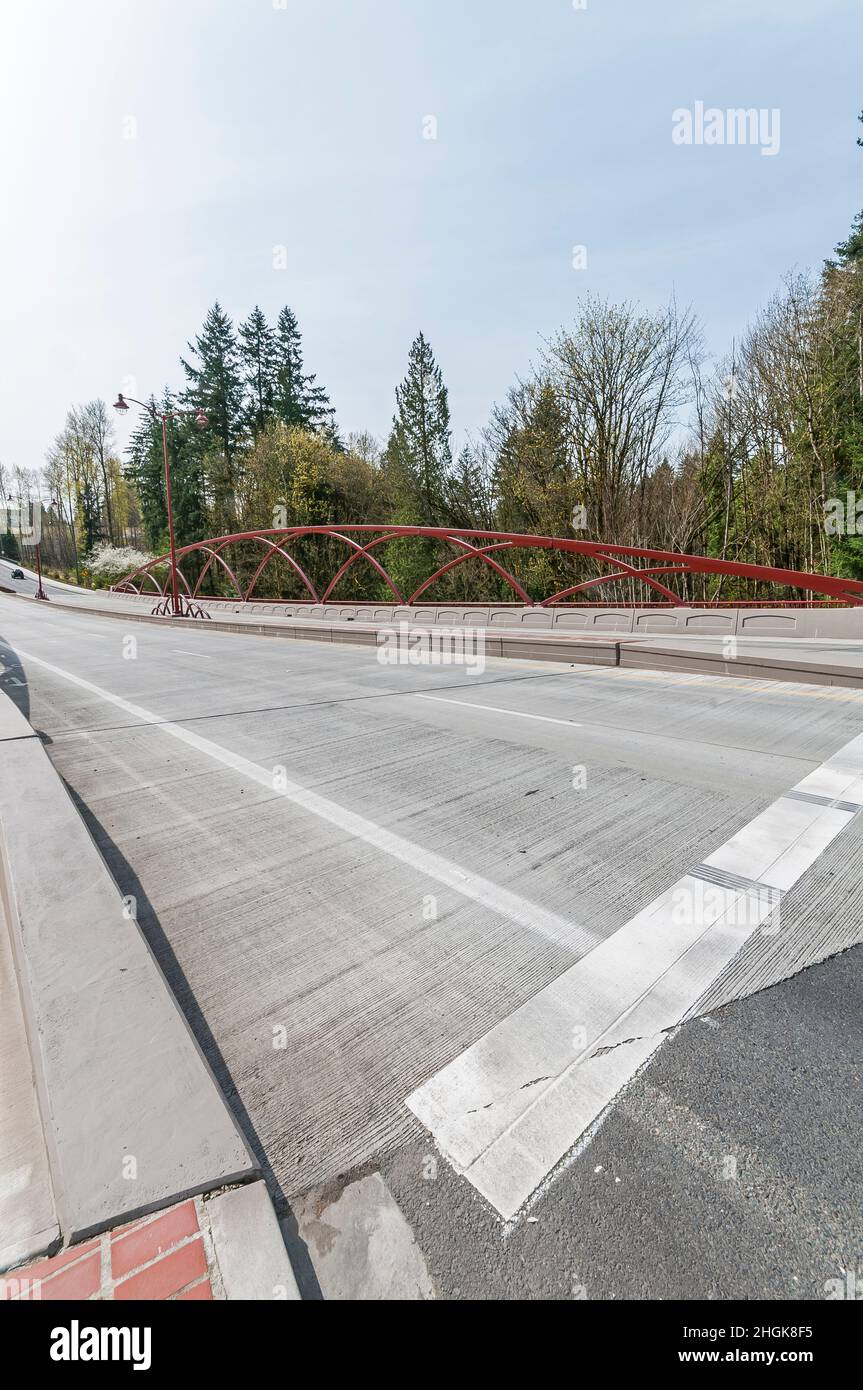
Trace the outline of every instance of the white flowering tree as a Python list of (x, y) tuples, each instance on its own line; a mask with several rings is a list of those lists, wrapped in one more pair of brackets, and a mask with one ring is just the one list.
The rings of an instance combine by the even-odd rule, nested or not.
[(99, 542), (92, 550), (86, 560), (86, 566), (95, 587), (105, 587), (115, 584), (126, 576), (149, 563), (155, 557), (145, 552), (129, 546), (121, 547)]

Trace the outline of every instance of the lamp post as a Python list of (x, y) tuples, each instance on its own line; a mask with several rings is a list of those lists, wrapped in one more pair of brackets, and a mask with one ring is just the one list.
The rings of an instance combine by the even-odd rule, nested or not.
[(40, 512), (38, 538), (35, 545), (35, 551), (37, 575), (37, 590), (35, 596), (36, 599), (42, 601), (49, 601), (49, 597), (45, 591), (43, 585), (41, 561), (41, 497), (37, 502)]
[[(41, 561), (41, 535), (42, 503), (41, 490), (35, 500), (26, 504), (19, 498), (18, 513), (18, 530), (21, 543), (34, 549), (37, 575), (37, 588), (34, 598), (40, 601), (50, 601), (43, 584)], [(28, 534), (28, 540), (24, 540), (25, 529)], [(25, 523), (25, 511), (30, 515)]]
[[(50, 601), (48, 595), (43, 586), (41, 559), (42, 517), (42, 503), (41, 495), (37, 498), (38, 514), (35, 550), (37, 575), (38, 581), (35, 599), (43, 601)], [(56, 508), (62, 512), (61, 504), (59, 498), (52, 496), (49, 501), (49, 507)]]
[(153, 610), (154, 615), (199, 618), (210, 618), (208, 614), (199, 606), (191, 603), (179, 593), (170, 463), (167, 432), (167, 422), (177, 416), (192, 416), (199, 428), (206, 428), (209, 419), (201, 409), (189, 410), (157, 411), (154, 406), (132, 398), (126, 398), (120, 393), (114, 405), (115, 409), (123, 415), (129, 410), (130, 404), (134, 404), (148, 414), (154, 423), (161, 421), (166, 495), (166, 505), (169, 535), (171, 582), (171, 601), (166, 598)]

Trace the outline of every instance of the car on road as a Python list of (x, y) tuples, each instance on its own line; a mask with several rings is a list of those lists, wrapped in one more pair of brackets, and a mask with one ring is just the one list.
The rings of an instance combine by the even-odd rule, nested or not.
[(23, 572), (20, 568), (16, 568), (11, 571), (11, 578), (17, 580), (22, 580), (26, 577)]

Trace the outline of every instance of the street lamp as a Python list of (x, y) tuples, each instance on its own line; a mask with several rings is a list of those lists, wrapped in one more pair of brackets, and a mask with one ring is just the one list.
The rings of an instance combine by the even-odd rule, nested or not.
[[(49, 601), (49, 596), (44, 589), (41, 562), (41, 534), (42, 502), (40, 489), (35, 501), (31, 500), (26, 504), (19, 496), (17, 529), (21, 543), (34, 550), (37, 575), (37, 588), (34, 598), (40, 601)], [(7, 526), (11, 531), (11, 508), (6, 508), (7, 516)], [(25, 530), (28, 538), (24, 539)]]
[(49, 601), (49, 597), (44, 589), (43, 583), (41, 561), (41, 512), (42, 504), (40, 495), (37, 499), (37, 505), (39, 512), (36, 535), (35, 552), (38, 584), (35, 599), (42, 601)]
[(198, 618), (209, 618), (209, 614), (199, 606), (191, 603), (179, 593), (170, 465), (167, 432), (167, 421), (178, 416), (192, 416), (198, 428), (206, 428), (209, 422), (202, 409), (188, 410), (157, 411), (153, 405), (131, 398), (127, 398), (120, 392), (113, 408), (122, 414), (126, 414), (133, 403), (148, 414), (153, 422), (161, 421), (163, 449), (167, 515), (170, 547), (171, 591), (171, 601), (166, 598), (153, 609), (153, 615)]

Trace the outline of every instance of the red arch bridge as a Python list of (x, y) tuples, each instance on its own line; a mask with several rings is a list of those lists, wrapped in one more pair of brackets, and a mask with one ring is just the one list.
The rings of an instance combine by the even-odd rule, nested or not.
[[(677, 579), (701, 576), (725, 577), (801, 591), (807, 597), (784, 602), (863, 606), (863, 581), (698, 556), (573, 539), (450, 528), (350, 524), (253, 531), (206, 540), (177, 549), (177, 574), (180, 591), (193, 600), (203, 596), (211, 572), (226, 576), (236, 600), (248, 603), (256, 599), (277, 602), (261, 591), (269, 565), (281, 559), (306, 591), (306, 602), (325, 603), (332, 599), (343, 579), (357, 566), (367, 566), (381, 579), (398, 605), (417, 603), (436, 582), (467, 564), (487, 566), (524, 606), (547, 607), (590, 596), (603, 586), (624, 581), (643, 584), (657, 601), (676, 606), (705, 606), (705, 601), (683, 597), (668, 585)], [(510, 553), (539, 550), (589, 559), (601, 572), (539, 600), (530, 596), (521, 581), (506, 567)], [(385, 568), (386, 545), (397, 540), (435, 541), (453, 552), (412, 594), (403, 594)], [(345, 560), (324, 586), (316, 586), (292, 551), (299, 542), (318, 536), (345, 548)], [(113, 586), (116, 592), (167, 595), (171, 587), (170, 555), (154, 559)], [(242, 583), (235, 571), (239, 546), (251, 549), (251, 578)], [(185, 560), (194, 578), (191, 583), (182, 570)]]

